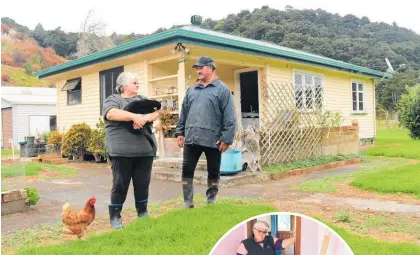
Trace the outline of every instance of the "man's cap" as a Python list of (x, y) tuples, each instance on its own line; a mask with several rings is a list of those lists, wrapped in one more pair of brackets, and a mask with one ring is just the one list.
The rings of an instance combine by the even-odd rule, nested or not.
[(198, 59), (197, 63), (193, 65), (193, 68), (207, 66), (214, 67), (212, 68), (216, 69), (216, 66), (213, 60), (209, 57), (203, 56)]

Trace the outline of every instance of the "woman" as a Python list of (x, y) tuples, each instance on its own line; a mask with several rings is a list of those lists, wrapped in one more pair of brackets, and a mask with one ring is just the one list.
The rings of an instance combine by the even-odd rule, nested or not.
[(256, 221), (253, 226), (253, 236), (249, 238), (242, 241), (237, 251), (237, 255), (276, 255), (275, 251), (286, 248), (295, 242), (296, 240), (294, 233), (293, 232), (293, 237), (284, 240), (276, 238), (271, 236), (267, 236), (269, 229), (269, 224), (264, 221)]
[[(123, 72), (118, 77), (116, 81), (116, 89), (118, 93), (108, 96), (104, 102), (103, 111), (106, 127), (106, 146), (112, 164), (113, 182), (111, 194), (111, 203), (109, 207), (110, 222), (113, 229), (123, 228), (121, 216), (122, 207), (126, 199), (127, 193), (131, 179), (133, 180), (134, 194), (136, 208), (139, 217), (148, 216), (147, 205), (153, 160), (156, 155), (156, 147), (145, 137), (144, 132), (134, 132), (122, 122), (133, 122), (133, 129), (139, 129), (145, 127), (159, 118), (159, 112), (154, 112), (146, 115), (132, 113), (124, 110), (127, 105), (136, 100), (146, 99), (146, 97), (138, 95), (139, 82), (135, 73)], [(155, 143), (157, 142), (154, 134), (151, 134)]]

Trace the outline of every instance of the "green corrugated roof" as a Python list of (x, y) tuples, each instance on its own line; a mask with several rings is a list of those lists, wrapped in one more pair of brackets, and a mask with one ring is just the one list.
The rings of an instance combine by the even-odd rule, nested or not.
[(256, 55), (271, 57), (311, 64), (334, 69), (376, 77), (391, 77), (393, 75), (337, 60), (305, 52), (284, 47), (274, 44), (240, 37), (203, 29), (193, 26), (187, 26), (181, 28), (173, 29), (140, 39), (100, 52), (42, 70), (35, 73), (35, 76), (43, 78), (68, 71), (117, 58), (179, 42), (208, 47), (233, 51)]

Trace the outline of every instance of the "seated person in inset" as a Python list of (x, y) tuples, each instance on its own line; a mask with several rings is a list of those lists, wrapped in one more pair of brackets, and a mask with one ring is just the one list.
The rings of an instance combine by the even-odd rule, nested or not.
[(293, 237), (286, 239), (280, 239), (267, 235), (269, 228), (269, 224), (264, 221), (256, 221), (253, 226), (253, 235), (249, 238), (242, 241), (237, 251), (237, 255), (276, 255), (275, 251), (278, 250), (285, 249), (296, 241), (295, 233), (293, 231)]

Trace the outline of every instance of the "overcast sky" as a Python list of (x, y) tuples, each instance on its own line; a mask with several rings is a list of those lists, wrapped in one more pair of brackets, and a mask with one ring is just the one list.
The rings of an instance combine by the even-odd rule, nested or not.
[(161, 27), (169, 27), (179, 24), (189, 24), (190, 16), (196, 14), (200, 15), (204, 18), (219, 19), (231, 13), (237, 13), (242, 10), (247, 9), (251, 11), (264, 5), (277, 9), (283, 10), (287, 4), (299, 9), (315, 9), (319, 8), (342, 15), (353, 14), (359, 17), (366, 16), (372, 21), (381, 21), (391, 24), (394, 20), (400, 26), (408, 28), (420, 34), (420, 14), (417, 1), (401, 0), (351, 0), (281, 0), (243, 1), (211, 0), (197, 1), (183, 0), (161, 1), (157, 0), (145, 1), (132, 1), (120, 0), (116, 1), (102, 0), (73, 0), (69, 1), (45, 0), (9, 0), (1, 3), (0, 11), (1, 17), (9, 16), (17, 22), (34, 30), (37, 23), (41, 23), (47, 30), (54, 29), (60, 26), (65, 32), (78, 32), (82, 21), (90, 9), (94, 9), (95, 17), (107, 25), (106, 34), (116, 32), (120, 34), (139, 33), (150, 33)]

